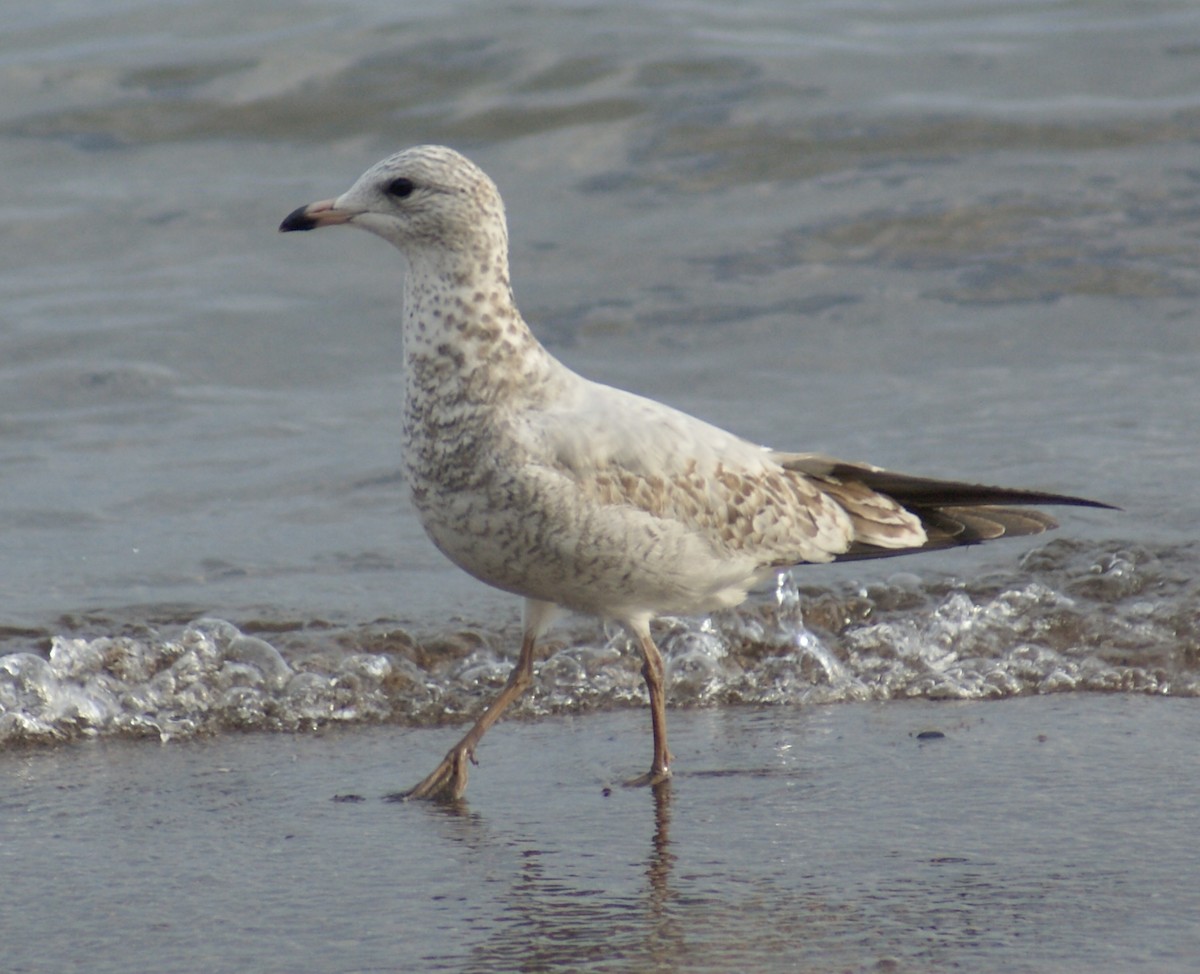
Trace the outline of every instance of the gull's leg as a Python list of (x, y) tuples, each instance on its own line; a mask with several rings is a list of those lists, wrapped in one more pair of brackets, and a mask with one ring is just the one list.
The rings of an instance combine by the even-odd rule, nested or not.
[(671, 758), (667, 743), (666, 711), (664, 677), (664, 662), (645, 624), (633, 628), (645, 659), (642, 671), (649, 694), (651, 713), (653, 741), (653, 759), (650, 771), (627, 783), (632, 786), (657, 785), (671, 778), (670, 766)]
[(532, 666), (536, 639), (526, 632), (523, 641), (520, 656), (504, 687), (464, 737), (452, 748), (434, 771), (413, 788), (395, 797), (402, 799), (431, 799), (454, 800), (462, 797), (467, 785), (469, 763), (477, 763), (474, 752), (478, 743), (507, 707), (525, 691), (532, 681)]
[(501, 691), (466, 734), (446, 755), (436, 769), (414, 788), (390, 797), (398, 800), (421, 799), (454, 800), (461, 798), (466, 789), (468, 776), (468, 763), (476, 763), (475, 748), (486, 732), (499, 718), (507, 707), (522, 695), (532, 682), (534, 651), (538, 639), (548, 626), (555, 608), (552, 604), (526, 600), (523, 639), (519, 659)]

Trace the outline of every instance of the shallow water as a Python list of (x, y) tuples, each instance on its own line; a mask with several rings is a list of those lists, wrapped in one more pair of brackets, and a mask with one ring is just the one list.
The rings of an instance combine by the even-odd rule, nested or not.
[[(657, 397), (767, 444), (862, 459), (907, 471), (1087, 494), (1124, 511), (1063, 510), (1058, 534), (882, 564), (810, 568), (720, 618), (663, 621), (672, 704), (686, 728), (739, 704), (774, 705), (770, 720), (818, 720), (825, 704), (903, 707), (902, 700), (992, 700), (1063, 692), (1099, 708), (1112, 692), (1141, 694), (1139, 720), (1188, 713), (1200, 686), (1200, 510), (1197, 143), (1200, 126), (1200, 10), (1186, 2), (830, 3), (418, 5), (361, 1), (245, 4), (110, 1), (8, 5), (0, 46), (0, 161), (6, 176), (0, 249), (0, 737), (8, 760), (85, 774), (111, 767), (114, 793), (148, 794), (155, 773), (178, 784), (205, 748), (243, 747), (263, 761), (319, 739), (238, 732), (331, 729), (361, 745), (464, 718), (502, 680), (516, 649), (518, 605), (449, 567), (421, 535), (398, 472), (400, 258), (364, 233), (279, 237), (277, 223), (297, 205), (341, 191), (369, 164), (408, 143), (445, 140), (469, 153), (498, 181), (509, 208), (517, 300), (550, 350), (584, 374)], [(596, 622), (570, 619), (555, 634), (521, 714), (616, 722), (624, 746), (643, 694), (634, 658)], [(733, 944), (792, 928), (775, 909), (829, 925), (802, 936), (840, 940), (812, 968), (868, 966), (889, 953), (829, 911), (829, 891), (784, 894), (759, 875), (746, 887)], [(1014, 969), (1010, 940), (959, 941), (945, 956), (895, 950), (918, 968)], [(1070, 925), (1089, 931), (1095, 964), (1109, 928), (1079, 920), (1107, 878), (1059, 887)], [(363, 943), (333, 932), (327, 969), (387, 968)], [(120, 940), (114, 907), (71, 918), (83, 944)], [(1147, 906), (1167, 943), (1195, 945), (1172, 910), (1146, 892)], [(1029, 914), (1033, 872), (997, 878), (993, 893)], [(175, 880), (181, 889), (213, 852), (184, 848)], [(1076, 969), (1070, 939), (1027, 969)], [(1132, 737), (1127, 767), (1159, 760), (1153, 736)], [(717, 922), (704, 903), (676, 919), (693, 936)], [(547, 744), (566, 770), (538, 800), (579, 784), (578, 767)], [(119, 833), (97, 824), (101, 841), (80, 851), (84, 872)], [(487, 952), (445, 961), (453, 969), (496, 969)], [(633, 797), (634, 841), (649, 849), (644, 805)], [(300, 883), (262, 894), (283, 914)], [(1113, 961), (1156, 966), (1125, 942)], [(32, 971), (41, 940), (20, 943)], [(864, 822), (871, 843), (893, 826)], [(674, 801), (673, 829), (694, 818)], [(899, 888), (929, 889), (908, 873)]]
[(468, 803), (455, 808), (382, 802), (380, 796), (422, 773), (438, 746), (427, 732), (378, 727), (319, 735), (230, 735), (165, 747), (118, 741), (0, 756), (4, 794), (0, 836), (7, 890), (5, 968), (14, 972), (375, 971), (991, 971), (1191, 970), (1200, 947), (1200, 862), (1195, 845), (1200, 776), (1194, 747), (1200, 714), (1190, 701), (1075, 694), (985, 703), (891, 703), (802, 708), (728, 708), (672, 714), (678, 777), (658, 794), (617, 784), (640, 767), (648, 746), (645, 714), (625, 712), (509, 724), (483, 744)]

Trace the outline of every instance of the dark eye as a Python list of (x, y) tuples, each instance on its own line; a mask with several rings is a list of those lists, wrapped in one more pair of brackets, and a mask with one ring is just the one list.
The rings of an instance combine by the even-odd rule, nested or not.
[(398, 198), (405, 198), (412, 194), (415, 187), (413, 182), (409, 179), (403, 177), (399, 177), (388, 183), (385, 188), (385, 192), (389, 195)]

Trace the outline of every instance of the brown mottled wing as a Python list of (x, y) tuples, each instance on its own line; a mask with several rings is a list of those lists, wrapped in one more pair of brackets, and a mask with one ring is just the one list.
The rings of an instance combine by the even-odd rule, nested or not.
[[(1006, 505), (1063, 505), (1111, 508), (1111, 505), (1068, 495), (923, 478), (816, 455), (777, 455), (779, 462), (786, 468), (811, 478), (848, 511), (855, 523), (857, 539), (847, 551), (837, 556), (838, 561), (888, 557), (912, 552), (976, 544), (1002, 537), (1037, 534), (1057, 527), (1057, 521), (1040, 511)], [(886, 524), (878, 524), (873, 512), (878, 506), (887, 511), (889, 499), (919, 518), (927, 536), (924, 543), (913, 547), (889, 543)]]
[[(529, 415), (527, 438), (530, 454), (540, 459), (545, 469), (566, 477), (577, 496), (576, 509), (593, 504), (612, 509), (606, 521), (617, 531), (618, 509), (642, 512), (661, 522), (655, 529), (708, 545), (718, 559), (741, 557), (757, 560), (761, 566), (830, 561), (849, 547), (854, 535), (850, 516), (821, 483), (803, 474), (780, 469), (771, 451), (665, 405), (593, 382), (579, 386), (574, 398)], [(885, 502), (899, 522), (908, 524), (909, 544), (921, 536), (917, 520), (890, 501)]]

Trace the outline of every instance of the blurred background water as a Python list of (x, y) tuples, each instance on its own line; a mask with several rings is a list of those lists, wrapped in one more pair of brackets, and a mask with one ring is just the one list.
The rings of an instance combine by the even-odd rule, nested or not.
[[(1065, 510), (1056, 535), (901, 561), (802, 570), (736, 612), (710, 620), (667, 620), (661, 628), (675, 706), (1001, 698), (1073, 690), (1195, 697), (1200, 686), (1199, 498), (1200, 248), (1200, 10), (1192, 2), (1091, 0), (887, 2), (450, 3), (13, 0), (0, 39), (0, 253), (0, 739), (12, 746), (126, 734), (168, 740), (240, 729), (301, 730), (341, 723), (434, 724), (461, 718), (502, 680), (516, 648), (518, 604), (452, 569), (422, 537), (399, 475), (400, 257), (364, 233), (280, 238), (275, 227), (294, 206), (341, 192), (375, 160), (414, 142), (449, 142), (494, 177), (508, 203), (517, 301), (547, 347), (581, 373), (661, 399), (768, 445), (867, 460), (906, 471), (1082, 494), (1122, 506), (1124, 512)], [(560, 627), (522, 714), (579, 713), (640, 705), (637, 662), (593, 620)]]
[[(864, 3), (439, 5), (117, 2), (11, 6), (0, 46), (0, 153), (7, 178), (0, 291), (1, 648), (45, 659), (99, 708), (91, 717), (6, 694), (20, 718), (0, 731), (36, 737), (169, 724), (170, 697), (129, 706), (115, 653), (151, 677), (177, 661), (188, 624), (205, 617), (229, 622), (334, 684), (341, 667), (379, 669), (391, 717), (423, 721), (490, 665), (499, 679), (514, 649), (517, 601), (467, 579), (430, 547), (412, 516), (398, 472), (400, 259), (364, 234), (281, 239), (274, 228), (294, 205), (340, 192), (375, 159), (417, 141), (447, 141), (474, 157), (499, 183), (511, 213), (515, 291), (526, 316), (553, 351), (582, 373), (668, 401), (766, 444), (869, 461), (908, 471), (1080, 493), (1123, 506), (1125, 513), (1068, 511), (1060, 534), (971, 552), (795, 574), (814, 610), (766, 651), (756, 631), (778, 621), (770, 595), (724, 623), (708, 664), (712, 694), (760, 699), (738, 679), (749, 670), (798, 699), (811, 694), (811, 670), (904, 643), (914, 663), (867, 674), (855, 663), (825, 699), (932, 692), (966, 696), (1076, 687), (1194, 693), (1197, 685), (1198, 365), (1197, 140), (1200, 134), (1200, 13), (1190, 3)], [(333, 715), (326, 700), (300, 714), (276, 697), (234, 707), (233, 721), (258, 726), (264, 708), (295, 724)], [(563, 629), (566, 647), (610, 660), (598, 625)], [(987, 659), (966, 677), (920, 682), (946, 654)], [(583, 684), (569, 685), (552, 705), (619, 702)], [(963, 653), (966, 624), (981, 615), (1005, 620)], [(184, 720), (213, 729), (228, 721), (187, 703)], [(378, 716), (380, 708), (351, 700), (340, 716)], [(676, 681), (676, 703), (695, 702), (694, 679)], [(9, 660), (39, 685), (37, 660)], [(763, 655), (795, 672), (761, 675)], [(406, 687), (434, 683), (433, 707)], [(616, 682), (638, 692), (631, 667)]]

